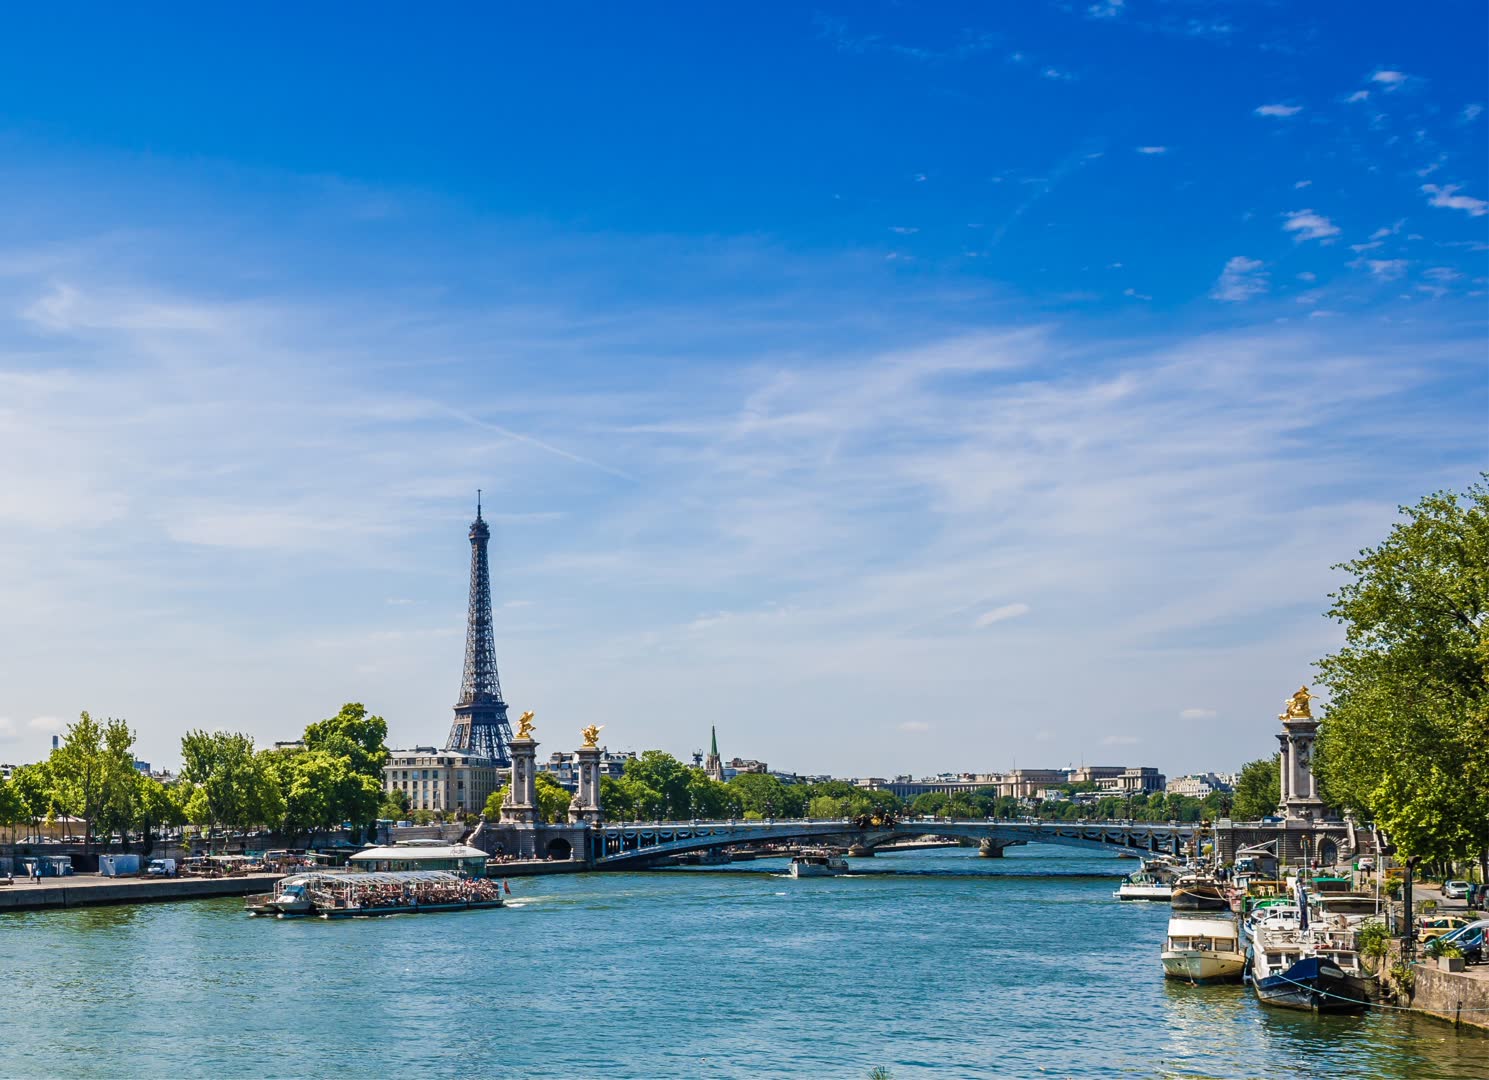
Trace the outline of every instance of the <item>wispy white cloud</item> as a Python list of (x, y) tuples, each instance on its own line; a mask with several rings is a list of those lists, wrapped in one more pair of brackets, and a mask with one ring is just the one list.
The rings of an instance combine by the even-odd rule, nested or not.
[(1333, 238), (1339, 235), (1340, 229), (1327, 218), (1310, 209), (1305, 209), (1286, 213), (1283, 230), (1295, 234), (1295, 242), (1302, 242), (1308, 240), (1318, 240), (1324, 243), (1331, 243)]
[(1424, 184), (1420, 189), (1431, 197), (1428, 203), (1435, 207), (1462, 210), (1475, 217), (1482, 216), (1489, 212), (1489, 201), (1469, 196), (1457, 194), (1462, 185), (1446, 185)]
[[(695, 746), (700, 709), (752, 740), (742, 751), (804, 769), (878, 770), (899, 745), (854, 739), (865, 712), (937, 717), (904, 769), (935, 768), (961, 751), (1031, 753), (1032, 733), (987, 717), (1037, 715), (1070, 648), (1089, 656), (1089, 685), (1069, 688), (1061, 736), (1093, 746), (1111, 730), (1155, 744), (1168, 721), (1150, 714), (1156, 695), (1235, 702), (1238, 714), (1255, 713), (1279, 695), (1272, 673), (1327, 651), (1330, 630), (1297, 603), (1334, 587), (1328, 564), (1379, 536), (1399, 500), (1472, 458), (1479, 436), (1440, 395), (1464, 347), (1334, 321), (1327, 336), (1271, 323), (1206, 334), (1095, 340), (1073, 319), (1032, 327), (995, 312), (953, 329), (875, 296), (872, 334), (816, 338), (802, 328), (849, 317), (819, 296), (793, 295), (789, 313), (711, 305), (599, 313), (565, 298), (518, 309), (430, 307), (418, 296), (367, 305), (332, 291), (240, 306), (194, 284), (122, 280), (98, 267), (62, 275), (72, 293), (41, 320), (0, 319), (0, 458), (0, 579), (9, 582), (0, 651), (35, 678), (7, 689), (10, 717), (115, 710), (140, 726), (147, 757), (168, 754), (210, 690), (221, 697), (220, 721), (268, 740), (355, 697), (389, 717), (395, 742), (440, 738), (458, 674), (472, 493), (481, 485), (493, 518), (493, 578), (504, 689), (548, 715), (610, 722), (633, 746)], [(1245, 759), (1248, 736), (1194, 744), (1164, 739), (1164, 766)], [(0, 308), (14, 312), (51, 293), (53, 275), (0, 281)], [(747, 701), (763, 669), (791, 693), (763, 720)], [(94, 659), (76, 679), (48, 644), (67, 634)], [(1266, 288), (1261, 261), (1238, 256), (1243, 298)], [(187, 311), (125, 329), (132, 311)], [(459, 423), (451, 410), (497, 425)]]
[(1180, 711), (1179, 718), (1185, 720), (1192, 720), (1211, 719), (1215, 718), (1218, 714), (1216, 710), (1208, 708), (1196, 707), (1190, 707)]
[(1042, 77), (1049, 80), (1058, 81), (1072, 81), (1075, 77), (1072, 73), (1052, 66), (1047, 66), (1041, 72)]
[(1262, 261), (1243, 256), (1235, 256), (1228, 260), (1210, 295), (1215, 299), (1231, 302), (1243, 302), (1265, 293), (1269, 287), (1268, 277)]
[(1267, 117), (1282, 118), (1291, 117), (1302, 111), (1302, 106), (1283, 104), (1266, 104), (1256, 108), (1255, 113), (1260, 116)]
[(1471, 123), (1476, 120), (1478, 116), (1482, 114), (1484, 110), (1484, 105), (1476, 103), (1472, 103), (1465, 106), (1460, 113), (1460, 120), (1464, 123)]
[(1294, 182), (1294, 189), (1300, 190), (1311, 186), (1312, 181), (1308, 179), (1305, 179)]
[(1355, 103), (1362, 103), (1368, 101), (1370, 96), (1369, 91), (1361, 89), (1353, 92), (1345, 98), (1346, 103), (1354, 104)]
[(1359, 269), (1365, 269), (1374, 277), (1387, 281), (1396, 280), (1403, 276), (1407, 267), (1407, 261), (1403, 259), (1362, 259), (1351, 261), (1350, 266)]
[(981, 629), (999, 622), (1023, 616), (1029, 613), (1030, 609), (1029, 605), (1021, 602), (1016, 602), (994, 608), (978, 616), (974, 622), (974, 628)]
[(1125, 6), (1125, 0), (1098, 0), (1098, 2), (1092, 4), (1086, 9), (1089, 17), (1101, 19), (1114, 18), (1122, 14)]
[(1166, 146), (1158, 145), (1151, 145), (1149, 146), (1142, 146), (1136, 147), (1136, 151), (1140, 154), (1149, 155), (1158, 155), (1165, 154), (1168, 149)]
[(898, 730), (905, 733), (912, 734), (921, 734), (931, 731), (931, 723), (921, 720), (908, 720), (901, 722), (898, 726)]
[(1408, 76), (1399, 70), (1381, 69), (1374, 72), (1371, 76), (1371, 82), (1384, 86), (1388, 90), (1395, 90), (1408, 81)]

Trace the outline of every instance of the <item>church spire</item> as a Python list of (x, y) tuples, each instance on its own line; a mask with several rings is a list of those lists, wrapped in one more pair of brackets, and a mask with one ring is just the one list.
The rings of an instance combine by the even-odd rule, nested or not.
[(711, 725), (711, 749), (704, 766), (704, 771), (709, 778), (720, 782), (724, 780), (722, 763), (717, 744), (716, 726)]

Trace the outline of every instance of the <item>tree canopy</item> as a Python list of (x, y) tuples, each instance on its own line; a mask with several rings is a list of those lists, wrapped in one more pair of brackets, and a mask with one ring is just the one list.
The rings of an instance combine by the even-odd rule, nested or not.
[(1237, 820), (1252, 821), (1276, 814), (1280, 803), (1280, 754), (1275, 754), (1271, 757), (1255, 760), (1245, 764), (1240, 771), (1234, 795), (1233, 813)]
[(1489, 488), (1482, 478), (1463, 495), (1442, 491), (1400, 510), (1403, 517), (1379, 546), (1362, 550), (1357, 558), (1338, 566), (1351, 578), (1333, 595), (1328, 615), (1344, 624), (1346, 645), (1317, 664), (1331, 697), (1321, 727), (1316, 765), (1333, 801), (1374, 819), (1403, 850), (1435, 861), (1476, 857), (1489, 872)]

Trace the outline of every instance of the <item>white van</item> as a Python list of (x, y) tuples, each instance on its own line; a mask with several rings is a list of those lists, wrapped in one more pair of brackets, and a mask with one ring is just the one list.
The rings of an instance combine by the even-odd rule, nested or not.
[(151, 859), (146, 871), (147, 876), (154, 877), (175, 877), (177, 872), (177, 864), (174, 858)]

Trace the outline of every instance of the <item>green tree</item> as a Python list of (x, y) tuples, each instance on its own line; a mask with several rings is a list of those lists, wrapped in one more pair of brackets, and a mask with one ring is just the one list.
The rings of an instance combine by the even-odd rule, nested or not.
[(379, 806), (378, 813), (380, 818), (395, 820), (405, 820), (409, 810), (410, 802), (407, 792), (397, 789), (392, 789), (385, 793)]
[(143, 836), (146, 853), (153, 849), (155, 829), (165, 826), (178, 826), (184, 824), (186, 820), (183, 810), (170, 788), (154, 778), (144, 774), (138, 774), (135, 803), (137, 810), (136, 826)]
[(124, 721), (111, 719), (101, 725), (84, 710), (76, 722), (69, 726), (60, 747), (52, 752), (49, 759), (55, 801), (65, 813), (83, 819), (85, 844), (91, 842), (94, 824), (103, 824), (105, 837), (115, 827), (127, 829), (133, 820), (134, 775), (132, 749), (134, 738)]
[(56, 797), (56, 787), (50, 762), (45, 761), (19, 767), (13, 773), (11, 782), (24, 807), (24, 820), (29, 822), (34, 831), (41, 821), (62, 812)]
[[(361, 825), (369, 823), (376, 817), (383, 794), (383, 768), (389, 755), (386, 745), (387, 725), (383, 718), (369, 714), (361, 703), (346, 703), (336, 716), (307, 725), (303, 738), (306, 755), (322, 755), (321, 760), (303, 762), (298, 768), (312, 772), (319, 778), (316, 782), (329, 785), (325, 795), (324, 817), (332, 824), (348, 821)], [(330, 761), (340, 759), (340, 767), (333, 766)]]
[(127, 848), (130, 830), (137, 828), (139, 816), (140, 773), (135, 768), (133, 751), (135, 736), (124, 721), (109, 719), (104, 728), (104, 788), (99, 817), (100, 830), (105, 837), (117, 831)]
[(1245, 764), (1239, 774), (1232, 800), (1233, 814), (1237, 820), (1254, 821), (1276, 813), (1280, 802), (1280, 756), (1275, 754), (1269, 758), (1259, 759)]
[(13, 844), (16, 826), (28, 820), (29, 810), (26, 801), (22, 796), (18, 787), (12, 780), (0, 781), (0, 826), (7, 827)]
[(763, 816), (773, 816), (779, 818), (800, 818), (806, 812), (807, 792), (803, 785), (786, 785), (776, 777), (763, 773), (741, 773), (727, 783), (734, 802), (741, 806), (745, 812), (753, 812)]
[(1403, 517), (1379, 546), (1362, 550), (1357, 558), (1338, 566), (1351, 577), (1334, 595), (1328, 615), (1344, 624), (1346, 644), (1319, 662), (1320, 681), (1330, 689), (1330, 701), (1322, 723), (1315, 764), (1333, 802), (1373, 818), (1404, 851), (1432, 860), (1478, 859), (1482, 870), (1489, 874), (1489, 484), (1473, 483), (1465, 496), (1441, 491), (1400, 510)]
[(811, 798), (808, 803), (807, 816), (813, 819), (835, 819), (843, 816), (843, 800), (829, 795), (818, 795)]
[(193, 731), (183, 736), (181, 778), (192, 790), (185, 803), (189, 821), (214, 831), (218, 828), (239, 829), (256, 824), (272, 825), (281, 822), (285, 817), (284, 795), (267, 762), (254, 752), (253, 738), (241, 733)]

